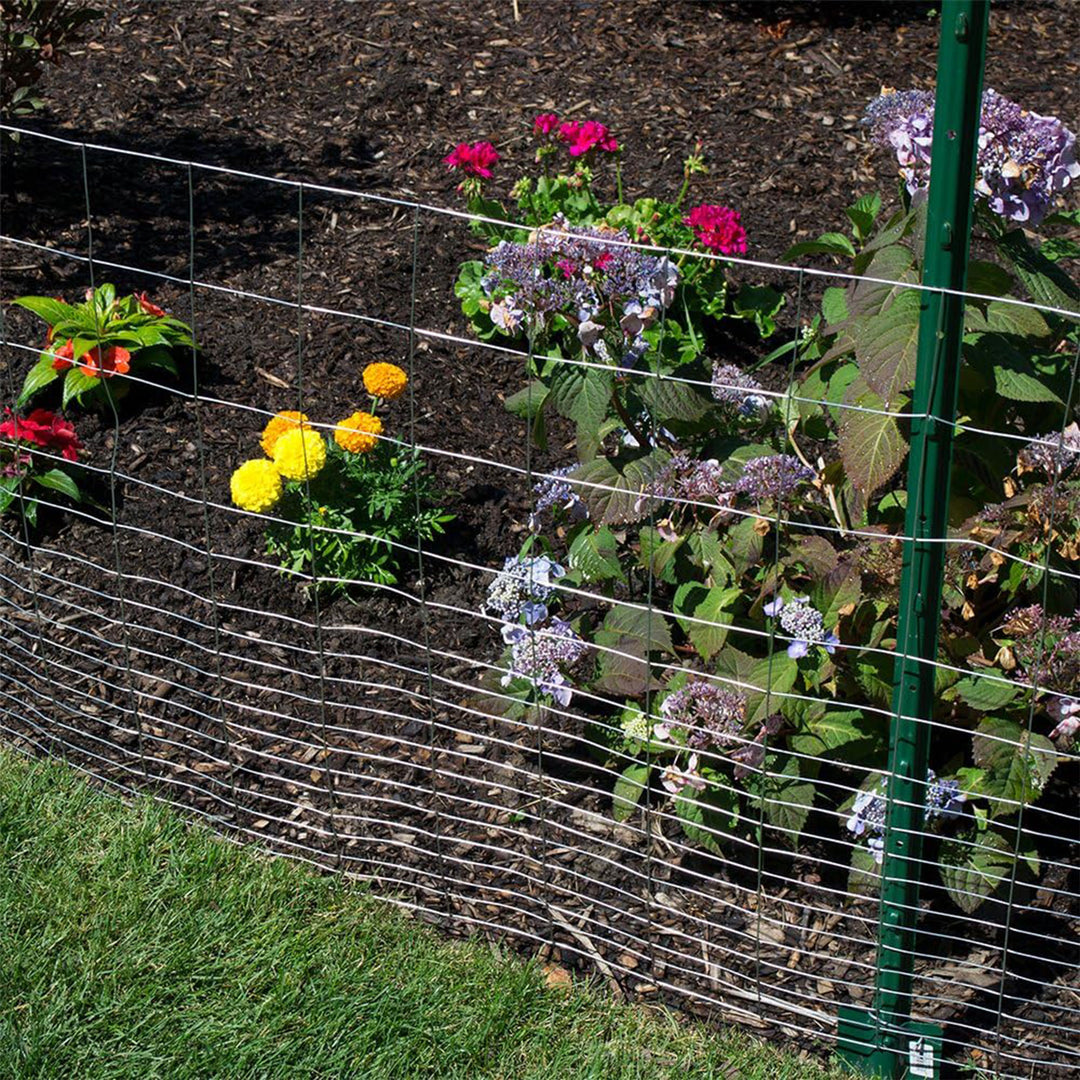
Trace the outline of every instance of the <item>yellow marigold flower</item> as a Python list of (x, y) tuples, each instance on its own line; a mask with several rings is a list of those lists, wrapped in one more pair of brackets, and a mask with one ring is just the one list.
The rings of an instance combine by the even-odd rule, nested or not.
[(278, 413), (270, 419), (263, 431), (261, 439), (261, 445), (268, 457), (272, 457), (275, 444), (282, 434), (298, 427), (307, 427), (309, 418), (301, 412), (288, 410)]
[(290, 480), (313, 479), (322, 469), (326, 460), (326, 442), (319, 433), (309, 428), (295, 428), (281, 434), (274, 445), (273, 454), (273, 465), (282, 476)]
[(393, 364), (379, 362), (367, 365), (363, 372), (363, 379), (364, 385), (369, 394), (387, 401), (394, 400), (404, 392), (408, 381), (405, 371)]
[(282, 496), (282, 479), (273, 462), (264, 458), (247, 461), (238, 467), (232, 475), (230, 482), (232, 501), (242, 509), (262, 514), (274, 507)]
[(377, 436), (382, 433), (383, 427), (381, 419), (369, 413), (358, 411), (338, 424), (334, 433), (334, 439), (341, 448), (352, 453), (365, 453), (373, 449), (377, 443)]

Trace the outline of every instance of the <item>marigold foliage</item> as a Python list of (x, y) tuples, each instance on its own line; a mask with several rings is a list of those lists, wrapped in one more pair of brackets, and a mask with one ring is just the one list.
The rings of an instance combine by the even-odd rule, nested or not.
[(268, 422), (261, 436), (261, 446), (268, 457), (273, 457), (274, 447), (281, 435), (298, 427), (307, 427), (309, 419), (303, 412), (288, 410), (279, 412)]
[[(377, 444), (377, 436), (383, 432), (382, 422), (379, 417), (359, 410), (338, 424), (334, 433), (334, 439), (340, 447), (348, 452), (357, 454), (371, 451)], [(388, 367), (393, 365), (376, 365)]]
[(274, 445), (273, 452), (273, 465), (284, 478), (296, 481), (315, 478), (322, 469), (326, 462), (327, 453), (325, 439), (317, 432), (306, 427), (292, 429), (280, 435)]
[(369, 394), (387, 401), (394, 400), (402, 394), (407, 386), (408, 378), (404, 370), (393, 364), (379, 362), (367, 365), (363, 373), (363, 380), (365, 387)]
[(253, 459), (244, 463), (237, 468), (232, 475), (230, 483), (231, 494), (234, 504), (242, 509), (257, 513), (267, 512), (275, 506), (281, 498), (283, 486), (282, 479), (274, 463), (267, 459)]

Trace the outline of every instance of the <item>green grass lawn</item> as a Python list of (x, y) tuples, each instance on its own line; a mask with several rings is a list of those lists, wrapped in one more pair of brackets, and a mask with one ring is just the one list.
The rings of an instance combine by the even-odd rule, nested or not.
[(148, 800), (129, 803), (101, 794), (60, 764), (32, 763), (0, 748), (0, 1077), (9, 1078), (337, 1078), (587, 1078), (736, 1077), (802, 1080), (837, 1075), (734, 1030), (723, 1033), (679, 1023), (662, 1011), (619, 1004), (581, 987), (568, 994), (548, 990), (541, 969), (481, 946), (447, 942), (355, 885), (229, 844)]

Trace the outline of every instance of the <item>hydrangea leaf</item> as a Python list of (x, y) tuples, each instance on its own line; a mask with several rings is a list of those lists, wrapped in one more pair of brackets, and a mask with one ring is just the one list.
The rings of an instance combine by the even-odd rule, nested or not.
[(990, 829), (978, 834), (971, 833), (952, 839), (943, 839), (939, 854), (939, 868), (942, 880), (951, 899), (967, 914), (971, 914), (1011, 876), (1014, 860), (1012, 846), (1001, 836)]
[(873, 896), (877, 894), (880, 888), (881, 878), (881, 869), (872, 852), (862, 844), (856, 843), (852, 849), (851, 867), (849, 872), (847, 886), (849, 892), (862, 896)]
[(767, 822), (780, 832), (783, 842), (794, 847), (808, 819), (814, 800), (815, 790), (813, 782), (801, 775), (798, 758), (787, 754), (783, 767), (777, 770), (775, 762), (767, 765), (764, 775), (755, 776), (746, 785), (752, 792), (749, 804), (761, 812)]
[(883, 311), (852, 321), (851, 328), (860, 370), (867, 383), (888, 406), (914, 384), (917, 356), (921, 294), (905, 289)]
[(638, 394), (654, 420), (661, 424), (676, 421), (695, 423), (712, 411), (713, 404), (690, 385), (684, 382), (671, 379), (648, 377), (638, 389)]
[(972, 755), (976, 766), (984, 770), (983, 791), (991, 800), (990, 813), (992, 817), (1001, 817), (1015, 812), (1022, 805), (1038, 798), (1057, 765), (1057, 751), (1053, 743), (1044, 736), (1030, 732), (1016, 722), (996, 717), (986, 717), (980, 723), (973, 738)]
[(575, 487), (589, 510), (591, 520), (604, 524), (618, 524), (639, 521), (650, 513), (655, 501), (646, 495), (658, 472), (669, 459), (668, 452), (657, 449), (641, 457), (621, 461), (600, 456), (584, 463), (571, 475), (571, 479), (581, 482)]
[(627, 820), (635, 810), (646, 789), (651, 768), (648, 764), (633, 765), (624, 770), (615, 781), (613, 792), (613, 817), (618, 823)]
[(610, 580), (625, 581), (618, 555), (618, 548), (616, 539), (609, 529), (602, 527), (598, 529), (587, 528), (581, 531), (570, 546), (569, 555), (569, 566), (580, 571), (585, 582), (596, 582)]
[(1035, 249), (1021, 230), (1017, 229), (1008, 232), (997, 241), (997, 250), (1010, 264), (1034, 300), (1042, 305), (1076, 312), (1080, 318), (1080, 289), (1062, 269)]
[[(845, 396), (849, 404), (857, 405), (859, 409), (844, 409), (839, 434), (839, 447), (847, 476), (854, 486), (868, 496), (888, 482), (899, 469), (906, 457), (908, 446), (894, 417), (886, 414), (884, 401), (860, 376), (850, 386)], [(900, 401), (894, 405), (900, 409)]]
[(814, 757), (841, 761), (847, 764), (869, 765), (881, 760), (887, 747), (887, 719), (869, 711), (855, 710), (830, 710), (805, 720), (800, 726), (800, 732), (789, 737), (789, 744), (794, 751)]
[(508, 412), (523, 419), (532, 420), (543, 407), (549, 395), (549, 390), (541, 381), (533, 380), (525, 387), (505, 400), (504, 407)]
[(725, 784), (709, 787), (705, 791), (691, 795), (686, 788), (674, 799), (676, 813), (680, 820), (684, 833), (689, 841), (717, 855), (722, 854), (723, 842), (737, 826), (739, 815), (739, 801), (737, 791)]
[(976, 674), (962, 679), (949, 689), (944, 696), (949, 699), (957, 696), (967, 705), (979, 712), (987, 712), (1002, 708), (1010, 703), (1022, 692), (1019, 686), (1003, 680), (999, 672), (994, 672), (992, 678)]

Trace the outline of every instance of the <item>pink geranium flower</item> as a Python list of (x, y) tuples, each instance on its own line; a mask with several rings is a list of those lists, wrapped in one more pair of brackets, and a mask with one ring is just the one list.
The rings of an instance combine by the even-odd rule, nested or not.
[(740, 223), (740, 213), (728, 207), (708, 204), (703, 204), (692, 209), (682, 221), (693, 229), (696, 239), (708, 250), (726, 255), (743, 254), (747, 251), (747, 239), (745, 230)]
[(580, 124), (573, 122), (565, 122), (559, 126), (559, 138), (567, 144), (571, 157), (580, 157), (595, 149), (610, 153), (618, 151), (618, 143), (604, 124), (594, 121), (586, 121)]
[(539, 135), (546, 136), (556, 129), (559, 123), (558, 116), (553, 113), (541, 113), (534, 118), (533, 129), (534, 134)]
[(443, 159), (450, 169), (459, 169), (468, 176), (491, 178), (492, 174), (491, 168), (499, 159), (499, 154), (490, 142), (479, 142), (472, 144), (462, 143), (457, 145), (453, 151)]

